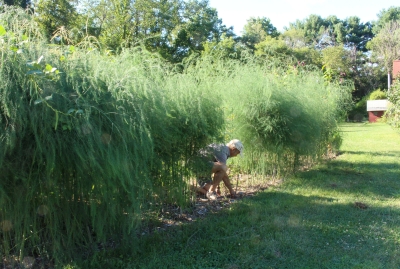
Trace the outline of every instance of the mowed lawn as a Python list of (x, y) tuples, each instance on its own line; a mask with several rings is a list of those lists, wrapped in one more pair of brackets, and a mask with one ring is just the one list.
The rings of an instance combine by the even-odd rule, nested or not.
[(285, 179), (281, 185), (269, 188), (253, 197), (236, 201), (231, 209), (212, 214), (200, 220), (146, 236), (132, 243), (132, 249), (128, 251), (116, 250), (112, 252), (101, 253), (89, 263), (92, 267), (101, 266), (105, 268), (330, 268), (386, 268), (400, 268), (400, 134), (384, 123), (367, 124), (351, 123), (341, 125), (344, 141), (337, 158), (291, 177)]

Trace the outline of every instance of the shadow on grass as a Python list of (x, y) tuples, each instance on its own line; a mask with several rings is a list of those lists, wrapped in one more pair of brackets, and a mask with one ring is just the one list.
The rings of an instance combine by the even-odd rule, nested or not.
[(222, 211), (216, 215), (212, 215), (193, 223), (189, 223), (162, 233), (156, 233), (141, 239), (137, 242), (139, 251), (130, 254), (123, 268), (393, 268), (400, 260), (397, 236), (393, 237), (393, 232), (397, 233), (400, 213), (399, 209), (380, 207), (357, 208), (352, 203), (342, 204), (334, 197), (306, 196), (272, 191), (268, 191), (240, 201), (231, 209)]
[(391, 152), (386, 151), (380, 152), (368, 151), (341, 151), (340, 155), (346, 154), (361, 155), (370, 156), (374, 156), (391, 157), (399, 157), (400, 159), (400, 151), (389, 151)]
[[(341, 160), (335, 160), (305, 172), (297, 173), (296, 178), (301, 179), (299, 184), (304, 184), (310, 187), (332, 189), (346, 193), (369, 195), (374, 195), (389, 198), (399, 194), (400, 186), (400, 164), (397, 162), (384, 162), (380, 163), (360, 162), (353, 162)], [(388, 156), (383, 153), (377, 153), (378, 156)]]

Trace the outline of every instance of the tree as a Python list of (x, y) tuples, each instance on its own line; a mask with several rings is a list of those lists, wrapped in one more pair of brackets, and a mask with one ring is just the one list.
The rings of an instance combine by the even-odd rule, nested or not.
[(340, 20), (335, 16), (330, 16), (325, 19), (317, 15), (311, 15), (303, 21), (298, 20), (290, 25), (283, 34), (286, 40), (292, 40), (296, 37), (294, 40), (299, 40), (309, 46), (315, 46), (319, 49), (323, 49), (330, 46), (335, 46), (343, 44), (346, 47), (351, 48), (355, 46), (358, 50), (367, 51), (366, 44), (373, 36), (371, 22), (361, 23), (359, 18), (355, 16), (350, 17), (344, 20)]
[(307, 18), (303, 20), (296, 20), (296, 22), (292, 23), (289, 24), (289, 28), (285, 29), (288, 30), (294, 29), (296, 30), (303, 33), (304, 34), (304, 38), (307, 45), (316, 46), (321, 43), (321, 41), (323, 38), (328, 24), (324, 19), (317, 15), (313, 14)]
[(5, 4), (10, 6), (11, 5), (19, 6), (23, 8), (24, 9), (25, 9), (31, 6), (32, 2), (33, 1), (27, 0), (4, 0), (4, 2)]
[(243, 48), (235, 41), (233, 37), (229, 37), (225, 34), (222, 34), (221, 40), (219, 42), (217, 41), (208, 41), (204, 43), (203, 44), (204, 49), (202, 52), (202, 56), (211, 55), (220, 58), (229, 58), (236, 59), (240, 58)]
[(77, 27), (77, 23), (78, 15), (76, 9), (74, 5), (74, 1), (66, 0), (39, 0), (35, 5), (35, 19), (41, 26), (50, 38), (61, 26), (67, 29), (71, 29)]
[(335, 79), (344, 78), (350, 71), (351, 67), (349, 59), (349, 52), (342, 45), (336, 46), (328, 47), (322, 50), (322, 62), (325, 70), (325, 74), (329, 74), (330, 79)]
[(378, 34), (380, 31), (388, 22), (393, 21), (400, 20), (400, 7), (393, 7), (393, 6), (387, 9), (385, 9), (381, 10), (378, 14), (378, 20), (375, 22), (372, 30), (374, 34)]
[(208, 7), (208, 1), (189, 1), (183, 5), (182, 16), (180, 23), (178, 26), (178, 38), (176, 44), (183, 45), (187, 49), (198, 50), (202, 50), (202, 43), (206, 41), (219, 40), (221, 34), (219, 30), (219, 26), (223, 23), (218, 17), (216, 9)]
[(367, 52), (366, 44), (374, 37), (372, 30), (372, 26), (371, 22), (361, 23), (359, 17), (353, 16), (346, 19), (343, 23), (343, 30), (344, 30), (342, 43), (348, 48), (355, 47), (359, 51)]
[(349, 51), (349, 59), (351, 59), (351, 72), (349, 75), (353, 79), (355, 87), (353, 94), (354, 99), (358, 100), (362, 98), (367, 95), (374, 90), (380, 88), (385, 88), (387, 82), (386, 73), (382, 66), (372, 61), (370, 53), (365, 53), (354, 49)]
[(294, 47), (288, 46), (287, 42), (282, 37), (274, 38), (270, 37), (272, 36), (267, 36), (265, 40), (255, 45), (256, 49), (255, 51), (255, 55), (271, 60), (279, 59), (289, 64), (309, 65), (313, 65), (319, 68), (322, 68), (320, 52), (314, 48), (308, 47)]
[(90, 0), (86, 0), (86, 5), (89, 12), (87, 21), (90, 22), (90, 28), (107, 47), (114, 50), (124, 47), (142, 45), (149, 51), (158, 53), (164, 58), (172, 62), (179, 62), (191, 53), (202, 51), (204, 42), (218, 42), (224, 32), (227, 37), (233, 36), (232, 28), (227, 28), (218, 17), (216, 9), (209, 7), (207, 0), (193, 0), (189, 1), (173, 0), (102, 0), (98, 1)]
[(283, 40), (276, 38), (271, 37), (273, 36), (267, 36), (264, 41), (260, 42), (259, 43), (255, 45), (256, 50), (255, 51), (255, 55), (261, 56), (265, 56), (269, 58), (276, 58), (284, 56), (288, 56), (291, 55), (292, 51), (286, 44)]
[(301, 47), (299, 48), (294, 48), (293, 51), (293, 55), (296, 60), (304, 65), (312, 65), (322, 69), (321, 53), (317, 50), (315, 48), (305, 47)]
[(372, 50), (372, 55), (377, 62), (381, 64), (389, 75), (391, 71), (393, 61), (400, 58), (400, 20), (396, 21), (390, 21), (386, 23), (376, 36), (367, 44), (368, 48)]
[(361, 23), (360, 18), (353, 16), (349, 17), (344, 20), (340, 20), (335, 16), (329, 16), (325, 19), (315, 15), (311, 15), (304, 20), (298, 20), (290, 25), (282, 35), (286, 43), (290, 46), (297, 49), (304, 48), (314, 48), (321, 51), (321, 58), (315, 56), (307, 60), (308, 63), (310, 60), (318, 66), (323, 61), (326, 75), (340, 77), (340, 72), (346, 73), (346, 78), (353, 80), (355, 87), (353, 94), (355, 98), (361, 97), (377, 87), (381, 86), (382, 80), (382, 74), (377, 66), (370, 63), (370, 58), (368, 52), (367, 44), (374, 36), (371, 22)]
[(168, 50), (170, 56), (169, 60), (173, 62), (180, 62), (184, 58), (194, 52), (200, 53), (204, 48), (203, 45), (206, 42), (219, 42), (223, 34), (225, 33), (225, 37), (229, 37), (233, 36), (232, 27), (228, 28), (222, 24), (222, 20), (218, 18), (218, 13), (216, 9), (209, 7), (208, 0), (203, 0), (199, 1), (195, 0), (182, 3), (182, 8), (179, 12), (180, 15), (178, 23), (174, 25), (174, 29), (166, 34), (165, 46)]
[[(100, 41), (106, 45), (109, 49), (117, 50), (118, 48), (127, 46), (132, 39), (132, 35), (133, 27), (132, 22), (134, 19), (133, 10), (134, 8), (130, 0), (107, 0), (108, 4), (104, 10), (107, 15), (107, 20), (103, 20), (102, 29), (100, 36)], [(103, 3), (102, 8), (104, 8), (104, 0)], [(136, 9), (134, 12), (138, 12)], [(135, 21), (135, 23), (139, 23)]]
[(264, 40), (268, 36), (274, 38), (279, 36), (280, 34), (270, 21), (270, 19), (264, 17), (260, 18), (255, 18), (253, 17), (248, 20), (246, 25), (245, 25), (243, 30), (243, 34), (241, 38), (241, 41), (246, 44), (249, 48), (254, 49), (256, 44)]
[(307, 43), (305, 35), (305, 31), (302, 29), (290, 28), (283, 32), (283, 34), (281, 36), (282, 40), (284, 40), (287, 46), (291, 47), (292, 48), (302, 48), (307, 46)]

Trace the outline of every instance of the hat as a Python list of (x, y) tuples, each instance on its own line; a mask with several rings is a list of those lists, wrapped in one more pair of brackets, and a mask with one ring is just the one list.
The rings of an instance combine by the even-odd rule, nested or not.
[(234, 145), (234, 147), (240, 151), (240, 154), (242, 158), (243, 156), (244, 147), (241, 141), (237, 139), (235, 139), (231, 140), (228, 144), (229, 145)]

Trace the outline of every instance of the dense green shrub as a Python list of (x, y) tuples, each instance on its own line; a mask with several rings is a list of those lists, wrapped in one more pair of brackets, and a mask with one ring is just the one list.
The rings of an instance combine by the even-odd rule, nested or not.
[(380, 100), (387, 99), (387, 95), (386, 92), (383, 91), (379, 89), (378, 89), (374, 91), (369, 94), (369, 100)]
[(368, 117), (367, 108), (367, 100), (369, 99), (369, 95), (362, 97), (358, 102), (356, 102), (352, 109), (348, 112), (348, 119), (352, 121), (360, 122), (364, 119)]

